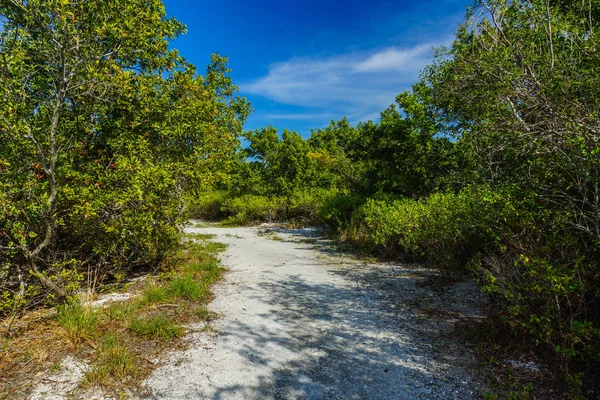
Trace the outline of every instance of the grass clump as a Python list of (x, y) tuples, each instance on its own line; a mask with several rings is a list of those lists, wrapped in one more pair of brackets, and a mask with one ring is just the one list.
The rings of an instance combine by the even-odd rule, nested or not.
[(187, 235), (190, 239), (194, 239), (206, 241), (212, 239), (217, 236), (215, 234), (211, 234), (193, 233), (188, 233)]
[(164, 303), (168, 302), (170, 298), (170, 294), (168, 289), (164, 286), (153, 283), (149, 283), (144, 289), (139, 300), (139, 304), (144, 306), (148, 305), (152, 305)]
[(222, 271), (219, 260), (213, 257), (211, 257), (205, 260), (192, 262), (187, 264), (185, 269), (185, 273), (195, 277), (197, 279), (201, 279), (205, 286), (216, 280), (220, 277)]
[(116, 302), (109, 305), (105, 310), (105, 315), (106, 319), (110, 322), (117, 322), (125, 320), (131, 317), (131, 315), (135, 312), (136, 308), (135, 305), (129, 302)]
[(222, 252), (229, 246), (223, 243), (208, 241), (204, 241), (202, 242), (196, 243), (188, 250), (190, 259), (191, 257), (192, 259), (195, 255), (200, 254), (204, 259), (206, 254), (214, 254)]
[[(141, 360), (156, 358), (172, 348), (173, 340), (182, 336), (185, 332), (184, 324), (201, 321), (207, 322), (220, 317), (205, 308), (206, 302), (210, 297), (210, 285), (219, 279), (222, 269), (216, 253), (227, 247), (221, 244), (207, 242), (208, 236), (203, 235), (183, 242), (179, 253), (166, 259), (160, 272), (147, 278), (146, 283), (118, 285), (119, 289), (141, 290), (138, 296), (120, 301), (111, 301), (95, 308), (79, 297), (71, 298), (66, 303), (56, 306), (56, 314), (46, 310), (21, 317), (14, 332), (0, 338), (0, 398), (14, 398), (28, 390), (35, 381), (34, 377), (46, 372), (54, 374), (60, 372), (62, 361), (68, 354), (79, 360), (91, 359), (92, 363), (82, 382), (82, 386), (100, 385), (111, 397), (120, 398), (124, 388), (135, 389), (153, 369), (152, 365)], [(99, 292), (106, 292), (106, 286), (99, 286)], [(18, 341), (12, 338), (18, 334)]]
[(204, 306), (199, 306), (197, 310), (196, 311), (196, 316), (202, 321), (209, 322), (219, 317), (219, 314), (209, 310), (209, 309)]
[(220, 270), (219, 260), (211, 256), (209, 259), (203, 262), (195, 262), (189, 263), (186, 267), (186, 272), (194, 274), (202, 274), (214, 272)]
[(162, 315), (157, 316), (139, 318), (134, 318), (129, 325), (129, 329), (137, 335), (147, 337), (159, 339), (168, 339), (181, 337), (185, 328), (175, 325), (168, 316)]
[(190, 300), (198, 300), (204, 295), (205, 291), (205, 286), (201, 284), (191, 276), (177, 276), (170, 281), (168, 285), (169, 290), (175, 297), (182, 298)]
[(138, 372), (138, 368), (136, 358), (130, 354), (128, 348), (121, 343), (117, 336), (109, 335), (104, 338), (95, 364), (86, 375), (84, 383), (88, 385), (98, 384), (99, 385), (106, 385), (114, 380), (122, 382), (135, 377)]
[(57, 319), (59, 323), (65, 331), (69, 339), (75, 343), (78, 343), (85, 339), (89, 339), (97, 335), (99, 316), (98, 311), (93, 309), (91, 305), (82, 305), (78, 299), (72, 299), (67, 302), (56, 307), (57, 313)]

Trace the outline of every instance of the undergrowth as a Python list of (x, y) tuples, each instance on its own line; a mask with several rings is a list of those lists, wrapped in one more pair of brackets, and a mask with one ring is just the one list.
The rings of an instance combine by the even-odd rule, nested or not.
[(169, 260), (159, 274), (150, 276), (129, 288), (135, 295), (126, 301), (112, 302), (103, 307), (94, 307), (80, 297), (73, 297), (64, 303), (57, 305), (55, 314), (49, 309), (29, 313), (19, 319), (10, 332), (0, 326), (0, 332), (4, 337), (1, 343), (0, 374), (0, 398), (13, 398), (30, 390), (33, 376), (47, 371), (56, 373), (60, 372), (62, 359), (71, 353), (76, 359), (87, 360), (91, 365), (77, 391), (84, 391), (91, 386), (100, 386), (109, 393), (120, 396), (124, 390), (134, 391), (137, 384), (152, 371), (153, 364), (147, 360), (158, 357), (165, 349), (183, 345), (175, 340), (185, 334), (185, 324), (203, 321), (207, 324), (218, 316), (204, 306), (211, 299), (210, 285), (220, 278), (222, 270), (217, 254), (225, 249), (226, 245), (208, 241), (213, 237), (206, 235), (191, 235), (183, 244), (178, 254)]

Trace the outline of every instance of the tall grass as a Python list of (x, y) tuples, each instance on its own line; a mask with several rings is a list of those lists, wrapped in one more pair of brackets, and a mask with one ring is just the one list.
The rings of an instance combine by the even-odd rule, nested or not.
[(137, 375), (138, 371), (137, 361), (135, 357), (131, 355), (129, 349), (119, 339), (116, 335), (109, 335), (104, 338), (95, 363), (91, 369), (87, 373), (84, 379), (84, 384), (90, 385), (94, 384), (103, 385), (107, 384), (112, 378), (121, 381), (133, 378)]
[(97, 335), (99, 319), (99, 315), (98, 311), (93, 309), (91, 305), (82, 305), (79, 299), (70, 299), (67, 303), (57, 306), (57, 320), (64, 330), (68, 338), (75, 343), (79, 343), (85, 339), (89, 339)]
[(164, 315), (158, 315), (149, 317), (135, 318), (130, 323), (129, 328), (132, 332), (139, 336), (164, 339), (178, 338), (184, 333), (184, 327), (176, 326), (168, 316)]

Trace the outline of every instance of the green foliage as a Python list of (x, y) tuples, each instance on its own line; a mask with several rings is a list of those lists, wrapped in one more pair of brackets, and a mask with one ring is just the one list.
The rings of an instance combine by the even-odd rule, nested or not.
[(493, 190), (487, 186), (473, 186), (455, 194), (436, 193), (422, 200), (405, 199), (393, 200), (368, 199), (353, 215), (349, 229), (354, 229), (364, 241), (370, 241), (389, 254), (407, 253), (423, 257), (446, 271), (469, 271), (477, 277), (484, 292), (491, 296), (494, 305), (493, 318), (497, 318), (517, 333), (529, 337), (541, 348), (553, 354), (560, 368), (565, 373), (575, 366), (586, 369), (588, 379), (596, 375), (595, 368), (599, 360), (592, 349), (597, 349), (600, 342), (599, 322), (594, 311), (600, 288), (596, 279), (600, 270), (597, 262), (589, 258), (566, 220), (560, 225), (557, 217), (548, 216), (548, 211), (538, 207), (535, 199), (514, 197), (515, 187)]
[(319, 209), (319, 218), (334, 231), (339, 231), (343, 229), (347, 229), (354, 226), (353, 217), (355, 210), (361, 206), (365, 202), (365, 198), (361, 196), (347, 193), (340, 192), (331, 196), (325, 200)]
[(164, 286), (153, 283), (148, 283), (145, 287), (143, 291), (139, 300), (138, 300), (141, 305), (148, 305), (159, 304), (167, 302), (170, 298), (170, 294), (168, 290)]
[(136, 360), (130, 353), (126, 346), (122, 344), (117, 336), (106, 336), (103, 340), (95, 362), (89, 371), (85, 373), (84, 383), (88, 385), (106, 385), (112, 380), (123, 381), (134, 378), (138, 372), (138, 368)]
[(197, 300), (201, 298), (205, 293), (205, 287), (196, 281), (193, 277), (187, 276), (179, 276), (169, 281), (169, 290), (173, 296), (190, 300)]
[(79, 343), (83, 340), (91, 338), (96, 335), (99, 321), (99, 313), (89, 305), (82, 305), (80, 301), (76, 298), (56, 307), (57, 315), (57, 319), (59, 323), (64, 329), (68, 338), (75, 343)]
[(477, 179), (486, 181), (493, 185), (514, 184), (545, 199), (544, 208), (557, 211), (556, 215), (566, 213), (574, 231), (596, 249), (600, 241), (600, 215), (597, 201), (600, 191), (600, 145), (598, 125), (600, 98), (594, 88), (598, 87), (600, 77), (594, 66), (600, 62), (600, 40), (594, 29), (598, 16), (597, 1), (580, 4), (537, 0), (508, 2), (482, 1), (477, 3), (460, 29), (451, 48), (441, 54), (436, 63), (428, 68), (425, 74), (434, 94), (432, 102), (446, 114), (448, 129), (457, 133)]
[(360, 226), (361, 233), (378, 245), (382, 246), (390, 252), (395, 251), (406, 252), (424, 256), (441, 267), (448, 269), (462, 268), (475, 254), (486, 249), (493, 249), (499, 238), (498, 234), (516, 215), (514, 206), (508, 202), (509, 194), (490, 190), (488, 187), (470, 187), (456, 194), (436, 193), (422, 200), (401, 199), (391, 201), (370, 199), (356, 212), (355, 219)]
[[(345, 118), (313, 132), (307, 140), (285, 130), (281, 134), (271, 126), (245, 134), (250, 146), (240, 151), (224, 200), (218, 199), (223, 216), (237, 223), (287, 221), (296, 218), (324, 223), (341, 237), (382, 250), (388, 256), (408, 254), (426, 260), (446, 271), (471, 272), (492, 299), (491, 317), (538, 346), (573, 387), (591, 383), (597, 390), (600, 340), (600, 118), (599, 76), (600, 48), (596, 26), (600, 20), (599, 2), (481, 0), (473, 3), (450, 48), (437, 50), (435, 62), (424, 71), (422, 80), (396, 98), (396, 104), (383, 111), (379, 122), (367, 121), (353, 128)], [(531, 396), (528, 387), (513, 388), (513, 396)]]
[[(112, 302), (106, 309), (105, 315), (108, 322), (117, 322), (127, 320), (133, 315), (136, 310), (136, 306), (129, 302)], [(145, 304), (151, 304), (150, 302)]]
[[(209, 285), (219, 278), (221, 273), (220, 261), (214, 255), (223, 250), (225, 246), (218, 243), (208, 241), (206, 237), (200, 237), (198, 242), (187, 242), (181, 251), (180, 258), (186, 261), (179, 264), (177, 269), (169, 271), (161, 280), (149, 282), (144, 288), (136, 302), (136, 306), (143, 307), (168, 303), (177, 300), (199, 301), (207, 296)], [(125, 311), (117, 309), (115, 313), (117, 317)]]
[(310, 190), (298, 191), (295, 192), (285, 200), (286, 206), (286, 211), (285, 220), (298, 224), (307, 225), (312, 224), (319, 221), (319, 210), (324, 202), (333, 195), (333, 191), (322, 189), (314, 189)]
[[(597, 386), (600, 361), (600, 115), (599, 77), (600, 45), (596, 27), (600, 21), (599, 2), (481, 0), (473, 3), (450, 48), (441, 49), (412, 91), (400, 94), (378, 122), (368, 121), (352, 127), (345, 118), (313, 132), (306, 140), (296, 133), (269, 127), (243, 133), (249, 146), (240, 150), (238, 140), (250, 106), (236, 95), (224, 58), (214, 54), (203, 78), (168, 45), (186, 27), (167, 16), (160, 0), (81, 3), (44, 0), (0, 1), (0, 13), (5, 20), (0, 36), (0, 68), (4, 71), (0, 99), (0, 313), (12, 312), (30, 301), (65, 297), (77, 290), (86, 268), (115, 276), (133, 266), (159, 263), (177, 250), (186, 212), (192, 217), (244, 225), (263, 222), (323, 223), (344, 238), (357, 239), (390, 255), (408, 254), (429, 261), (446, 271), (470, 271), (493, 301), (492, 317), (552, 355), (575, 398), (589, 382)], [(182, 277), (167, 276), (144, 290), (139, 304), (161, 304), (175, 297), (188, 300), (204, 297), (206, 280), (215, 280), (221, 272), (213, 253), (223, 246), (199, 243), (186, 247), (188, 262)], [(95, 316), (76, 302), (58, 307), (58, 319), (75, 341), (92, 334)], [(178, 328), (159, 317), (131, 321), (131, 330), (141, 335), (168, 337), (180, 335)], [(513, 387), (511, 397), (530, 397), (530, 387)], [(124, 319), (131, 311), (115, 309), (112, 319)]]
[(226, 215), (229, 215), (228, 220), (233, 223), (243, 225), (260, 222), (281, 222), (281, 218), (285, 209), (284, 203), (281, 198), (277, 197), (270, 198), (265, 196), (247, 194), (236, 198), (229, 199), (224, 203), (223, 210)]
[(217, 221), (223, 219), (225, 216), (224, 204), (227, 199), (227, 193), (223, 191), (209, 191), (211, 192), (202, 193), (196, 196), (192, 195), (188, 195), (186, 199), (186, 206), (189, 218), (198, 219), (212, 221)]
[(295, 132), (283, 131), (280, 139), (276, 128), (270, 127), (248, 132), (243, 135), (249, 143), (248, 147), (241, 150), (242, 159), (239, 164), (236, 174), (231, 186), (232, 192), (237, 195), (248, 194), (264, 195), (270, 197), (291, 197), (300, 192), (315, 188), (321, 188), (330, 186), (333, 175), (318, 168), (318, 163), (311, 155), (311, 145)]
[(220, 262), (216, 257), (211, 257), (207, 260), (200, 262), (192, 262), (188, 264), (186, 268), (186, 272), (193, 274), (198, 274), (207, 273), (210, 275), (220, 272)]
[(493, 296), (496, 316), (517, 332), (528, 336), (542, 349), (552, 352), (563, 376), (572, 377), (573, 370), (584, 373), (579, 380), (598, 390), (598, 357), (592, 355), (599, 343), (600, 311), (598, 274), (600, 270), (600, 223), (599, 200), (600, 164), (599, 97), (597, 92), (600, 76), (595, 66), (600, 62), (600, 40), (595, 28), (600, 19), (598, 1), (582, 2), (540, 1), (479, 1), (471, 8), (450, 49), (441, 50), (435, 63), (423, 74), (432, 91), (432, 105), (442, 113), (447, 131), (455, 133), (460, 145), (461, 156), (470, 168), (470, 172), (461, 171), (460, 181), (486, 182), (495, 190), (510, 184), (522, 201), (512, 214), (515, 218), (496, 232), (498, 245), (481, 253), (481, 258), (472, 264), (487, 292)]
[(400, 94), (397, 98), (398, 110), (394, 104), (381, 113), (381, 120), (377, 123), (369, 122), (359, 124), (357, 140), (354, 144), (354, 153), (351, 158), (354, 162), (363, 164), (363, 184), (361, 189), (363, 193), (370, 194), (381, 192), (411, 197), (423, 196), (431, 192), (454, 167), (454, 145), (446, 138), (439, 135), (436, 117), (428, 108), (428, 89), (424, 84), (413, 86), (413, 91)]
[(536, 344), (554, 354), (564, 372), (568, 373), (570, 365), (577, 365), (583, 362), (586, 368), (598, 365), (598, 358), (590, 350), (596, 348), (600, 342), (600, 331), (594, 311), (594, 299), (600, 290), (592, 277), (598, 274), (598, 265), (587, 261), (581, 255), (584, 249), (577, 249), (575, 242), (568, 237), (559, 239), (549, 238), (541, 232), (528, 231), (527, 234), (538, 238), (536, 245), (523, 248), (523, 243), (514, 243), (507, 239), (504, 251), (490, 254), (475, 265), (474, 271), (479, 278), (484, 292), (489, 293), (498, 306), (496, 311), (498, 316), (515, 331), (524, 333), (533, 338)]
[(169, 317), (161, 315), (148, 317), (134, 318), (128, 328), (138, 336), (144, 336), (157, 339), (168, 339), (180, 337), (184, 332), (184, 328), (175, 325)]
[[(302, 224), (312, 224), (319, 220), (319, 213), (320, 205), (332, 196), (333, 191), (321, 189), (305, 190), (292, 192), (287, 196), (271, 196), (251, 194), (246, 194), (238, 196), (231, 194), (222, 202), (220, 212), (223, 217), (227, 217), (227, 222), (231, 224), (246, 225), (264, 222), (270, 223), (281, 222), (290, 222)], [(212, 214), (209, 214), (205, 219), (209, 219)], [(204, 213), (197, 216), (204, 218)]]
[(82, 271), (97, 270), (105, 277), (142, 264), (157, 264), (176, 251), (180, 238), (179, 226), (185, 222), (181, 197), (186, 190), (204, 190), (219, 180), (232, 161), (244, 120), (251, 109), (245, 100), (235, 97), (236, 89), (228, 76), (227, 59), (213, 54), (204, 76), (197, 75), (195, 67), (169, 48), (170, 41), (186, 30), (177, 20), (167, 18), (164, 6), (160, 0), (99, 2), (89, 3), (30, 0), (24, 1), (0, 1), (0, 12), (3, 22), (0, 34), (0, 67), (4, 74), (0, 92), (0, 129), (3, 139), (0, 145), (0, 264), (3, 269), (0, 288), (4, 302), (2, 311), (40, 296), (63, 298), (77, 290)]

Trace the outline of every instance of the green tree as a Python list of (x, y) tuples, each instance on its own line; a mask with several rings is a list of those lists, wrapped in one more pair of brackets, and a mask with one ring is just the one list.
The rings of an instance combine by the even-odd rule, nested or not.
[(569, 213), (573, 228), (597, 243), (600, 239), (600, 122), (598, 114), (600, 100), (597, 89), (600, 83), (597, 67), (600, 63), (600, 41), (595, 29), (598, 22), (600, 5), (599, 1), (579, 2), (555, 1), (486, 1), (478, 1), (467, 15), (467, 20), (461, 27), (451, 48), (440, 54), (436, 63), (427, 70), (426, 76), (432, 86), (437, 104), (444, 109), (453, 129), (459, 133), (467, 154), (475, 156), (479, 178), (494, 185), (518, 183), (523, 189), (532, 191), (544, 199), (546, 207)]
[(338, 121), (331, 121), (330, 125), (323, 129), (313, 130), (308, 141), (311, 148), (310, 157), (318, 162), (324, 180), (328, 182), (330, 186), (355, 191), (359, 191), (365, 185), (363, 168), (365, 163), (360, 162), (356, 149), (358, 142), (358, 131), (355, 127), (351, 126), (346, 117)]
[(599, 86), (600, 42), (597, 31), (600, 14), (600, 2), (536, 0), (526, 1), (480, 0), (470, 9), (451, 47), (440, 52), (435, 63), (426, 70), (425, 77), (431, 87), (436, 106), (444, 112), (448, 130), (456, 133), (465, 158), (474, 169), (466, 181), (488, 184), (496, 193), (505, 192), (505, 202), (517, 205), (512, 215), (495, 225), (496, 246), (487, 246), (478, 271), (487, 290), (494, 296), (497, 309), (515, 329), (533, 336), (538, 343), (555, 352), (565, 375), (570, 373), (573, 360), (578, 359), (587, 370), (590, 383), (597, 384), (598, 347), (600, 343), (599, 293), (598, 276), (600, 265), (600, 106)]
[[(284, 130), (280, 139), (277, 128), (271, 127), (246, 132), (244, 136), (248, 143), (248, 147), (242, 150), (248, 164), (242, 168), (243, 173), (240, 177), (240, 186), (246, 186), (243, 181), (250, 181), (255, 182), (254, 188), (247, 188), (254, 193), (281, 196), (289, 196), (295, 191), (318, 187), (320, 183), (316, 161), (309, 157), (310, 145), (298, 133)], [(260, 177), (260, 182), (257, 186), (257, 177)]]
[(207, 184), (231, 158), (249, 108), (245, 101), (234, 97), (235, 88), (227, 74), (226, 59), (215, 54), (204, 77), (196, 76), (194, 68), (168, 47), (169, 41), (185, 31), (182, 24), (166, 17), (164, 6), (160, 0), (92, 2), (37, 0), (18, 1), (0, 0), (1, 29), (0, 34), (0, 137), (0, 258), (5, 300), (13, 294), (16, 299), (39, 292), (38, 282), (45, 288), (40, 292), (62, 297), (76, 287), (82, 267), (111, 268), (159, 261), (177, 242), (177, 226), (182, 220), (181, 194), (186, 186)]

